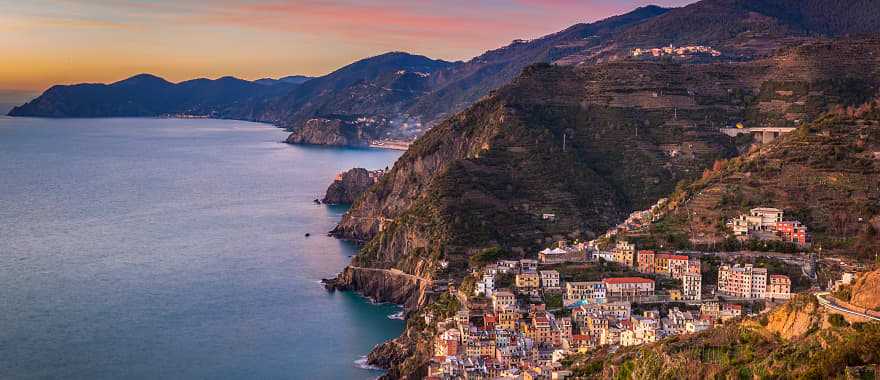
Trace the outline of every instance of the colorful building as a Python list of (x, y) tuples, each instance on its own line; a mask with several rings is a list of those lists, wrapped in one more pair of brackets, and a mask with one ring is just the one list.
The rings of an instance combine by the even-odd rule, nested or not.
[(652, 274), (655, 273), (655, 252), (651, 250), (639, 250), (637, 254), (637, 270), (642, 273)]
[(636, 298), (654, 295), (655, 285), (654, 280), (640, 277), (623, 277), (621, 278), (607, 278), (603, 280), (608, 297), (632, 298)]

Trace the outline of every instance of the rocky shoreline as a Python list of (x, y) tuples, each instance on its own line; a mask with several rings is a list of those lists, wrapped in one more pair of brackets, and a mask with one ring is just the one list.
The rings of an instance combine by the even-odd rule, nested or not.
[(325, 204), (351, 204), (379, 180), (384, 173), (383, 170), (370, 171), (363, 168), (354, 168), (342, 173), (338, 174), (335, 180), (328, 188), (321, 202)]
[[(385, 302), (397, 304), (403, 307), (407, 322), (405, 329), (398, 337), (381, 343), (373, 347), (367, 356), (367, 364), (389, 371), (381, 379), (397, 379), (406, 376), (399, 369), (418, 356), (418, 352), (423, 351), (428, 348), (409, 337), (418, 335), (417, 327), (409, 323), (409, 318), (423, 306), (433, 301), (433, 293), (429, 292), (431, 281), (420, 278), (392, 269), (363, 268), (348, 266), (337, 277), (322, 279), (322, 283), (328, 291), (350, 291), (355, 292), (376, 302)], [(416, 359), (417, 364), (422, 362)]]

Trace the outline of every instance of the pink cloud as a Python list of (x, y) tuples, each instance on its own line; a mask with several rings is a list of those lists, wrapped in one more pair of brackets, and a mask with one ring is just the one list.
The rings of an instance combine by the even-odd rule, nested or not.
[(452, 44), (481, 45), (487, 36), (491, 38), (500, 34), (516, 36), (516, 31), (521, 32), (525, 23), (519, 18), (502, 17), (497, 18), (462, 14), (442, 13), (430, 13), (408, 6), (385, 6), (362, 4), (344, 4), (320, 1), (303, 2), (242, 4), (233, 7), (186, 15), (187, 22), (227, 25), (257, 29), (267, 29), (321, 36), (332, 36), (346, 40), (399, 42), (405, 40), (421, 39), (434, 42), (441, 41)]

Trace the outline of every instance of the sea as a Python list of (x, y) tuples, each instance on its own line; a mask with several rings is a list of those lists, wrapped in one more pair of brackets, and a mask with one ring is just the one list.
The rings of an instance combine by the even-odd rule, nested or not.
[(363, 358), (374, 345), (398, 335), (404, 327), (395, 305), (376, 304), (353, 293), (326, 291), (318, 281), (340, 272), (357, 250), (352, 244), (326, 236), (347, 209), (314, 204), (339, 171), (355, 167), (374, 169), (390, 167), (402, 152), (386, 150), (293, 146), (281, 143), (286, 133), (270, 125), (237, 121), (130, 118), (104, 119), (49, 119), (0, 117), (0, 379), (372, 379), (382, 373), (365, 365)]

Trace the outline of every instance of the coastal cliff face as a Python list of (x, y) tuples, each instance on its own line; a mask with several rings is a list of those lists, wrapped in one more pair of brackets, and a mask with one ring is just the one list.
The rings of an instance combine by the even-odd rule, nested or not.
[(431, 281), (398, 271), (372, 268), (365, 268), (348, 266), (333, 280), (329, 284), (339, 290), (353, 290), (375, 300), (403, 305), (406, 310), (413, 310), (425, 304), (427, 300), (426, 291), (430, 285)]
[(342, 173), (328, 188), (322, 202), (326, 204), (351, 204), (377, 182), (383, 172), (381, 171), (371, 171), (361, 168), (355, 168)]

